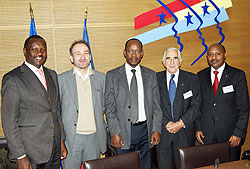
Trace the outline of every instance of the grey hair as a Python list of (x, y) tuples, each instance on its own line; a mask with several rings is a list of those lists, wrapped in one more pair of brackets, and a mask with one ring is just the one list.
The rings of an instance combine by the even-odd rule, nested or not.
[(163, 54), (163, 58), (162, 62), (165, 63), (166, 58), (166, 54), (169, 50), (173, 50), (177, 51), (178, 56), (181, 64), (182, 62), (182, 58), (181, 53), (177, 48), (173, 47), (170, 47), (166, 49)]

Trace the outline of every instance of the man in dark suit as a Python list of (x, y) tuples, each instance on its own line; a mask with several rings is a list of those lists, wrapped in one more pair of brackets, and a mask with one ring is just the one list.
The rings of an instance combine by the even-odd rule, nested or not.
[(45, 40), (36, 34), (26, 39), (23, 50), (26, 61), (20, 66), (4, 75), (2, 82), (2, 87), (1, 91), (2, 99), (1, 110), (2, 116), (2, 124), (7, 141), (9, 150), (9, 156), (10, 160), (16, 161), (19, 169), (60, 169), (60, 158), (65, 158), (68, 153), (64, 144), (65, 135), (61, 117), (60, 108), (58, 84), (57, 76), (56, 72), (43, 66), (47, 58), (47, 49)]
[(162, 114), (159, 103), (160, 103), (159, 93), (156, 76), (155, 72), (143, 66), (139, 65), (144, 53), (142, 43), (137, 39), (131, 39), (126, 42), (123, 54), (126, 59), (126, 63), (119, 67), (107, 72), (105, 86), (105, 107), (107, 116), (107, 120), (112, 140), (112, 144), (116, 149), (116, 153), (120, 154), (137, 150), (140, 150), (141, 164), (141, 169), (150, 169), (151, 167), (150, 149), (153, 145), (157, 145), (160, 140)]
[(178, 160), (177, 149), (180, 147), (189, 146), (193, 146), (195, 143), (195, 121), (200, 115), (199, 111), (200, 101), (200, 89), (199, 83), (198, 76), (192, 73), (179, 69), (182, 62), (182, 58), (179, 50), (173, 47), (170, 47), (164, 51), (162, 63), (167, 70), (157, 73), (157, 77), (160, 94), (161, 104), (160, 103), (163, 114), (162, 125), (162, 131), (161, 140), (157, 148), (157, 154), (159, 166), (160, 169), (178, 169)]
[(232, 67), (225, 63), (226, 56), (226, 51), (224, 47), (220, 44), (215, 43), (211, 45), (208, 49), (207, 54), (207, 60), (209, 67), (199, 72), (198, 75), (200, 80), (202, 104), (201, 105), (201, 119), (197, 123), (196, 136), (198, 141), (203, 144), (209, 144), (230, 141), (230, 153), (232, 162), (240, 159), (241, 147), (244, 143), (246, 135), (248, 125), (249, 109), (249, 99), (247, 83), (245, 73), (241, 70)]

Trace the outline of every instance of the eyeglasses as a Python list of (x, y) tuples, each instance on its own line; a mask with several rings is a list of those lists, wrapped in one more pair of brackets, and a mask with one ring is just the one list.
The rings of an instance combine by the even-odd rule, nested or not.
[(137, 55), (141, 53), (143, 51), (139, 50), (134, 50), (136, 51), (131, 50), (127, 50), (128, 55), (129, 54), (131, 54), (135, 53)]

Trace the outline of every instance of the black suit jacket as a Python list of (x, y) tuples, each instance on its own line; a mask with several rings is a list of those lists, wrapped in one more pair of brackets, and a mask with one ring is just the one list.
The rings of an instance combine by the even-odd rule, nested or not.
[(219, 84), (217, 91), (216, 96), (214, 96), (210, 74), (212, 69), (209, 67), (199, 72), (198, 74), (201, 86), (201, 96), (202, 100), (201, 111), (201, 118), (197, 125), (197, 131), (202, 131), (205, 137), (203, 141), (207, 144), (211, 143), (214, 133), (217, 137), (218, 142), (228, 141), (231, 136), (232, 135), (243, 138), (245, 138), (248, 124), (249, 110), (249, 97), (247, 83), (245, 73), (241, 70), (232, 67), (226, 64), (221, 78)]
[[(198, 76), (192, 73), (181, 70), (179, 70), (179, 76), (178, 81), (175, 98), (173, 107), (174, 117), (174, 121), (178, 121), (181, 119), (184, 123), (186, 128), (183, 128), (178, 132), (176, 134), (172, 134), (167, 131), (165, 127), (168, 123), (168, 122), (173, 121), (171, 113), (171, 107), (167, 85), (166, 76), (166, 71), (164, 71), (157, 73), (158, 84), (160, 93), (161, 105), (160, 103), (163, 114), (162, 129), (161, 141), (160, 141), (159, 147), (166, 148), (171, 142), (171, 137), (176, 136), (179, 141), (179, 146), (189, 146), (194, 145), (195, 139), (195, 131), (194, 122), (200, 115), (199, 108), (201, 99), (200, 98), (200, 89), (199, 83)], [(191, 92), (192, 94), (188, 98), (184, 98), (184, 96), (188, 96)]]
[(21, 65), (3, 76), (1, 92), (2, 98), (1, 112), (2, 114), (2, 124), (7, 141), (9, 150), (9, 159), (14, 160), (24, 154), (26, 154), (30, 161), (34, 163), (44, 163), (48, 161), (51, 155), (54, 135), (57, 139), (59, 147), (60, 145), (60, 140), (65, 138), (63, 126), (61, 118), (59, 96), (58, 84), (56, 72), (44, 67), (44, 72), (47, 84), (48, 90), (47, 92), (42, 84), (34, 73), (24, 64)]

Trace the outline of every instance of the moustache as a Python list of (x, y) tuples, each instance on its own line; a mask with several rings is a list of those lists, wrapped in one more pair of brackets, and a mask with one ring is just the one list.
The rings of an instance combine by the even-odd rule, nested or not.
[(217, 59), (213, 59), (209, 62), (214, 63), (216, 63), (220, 61)]

